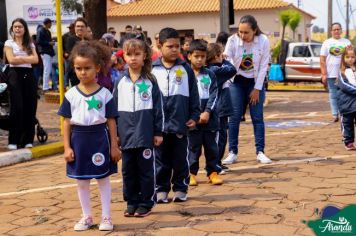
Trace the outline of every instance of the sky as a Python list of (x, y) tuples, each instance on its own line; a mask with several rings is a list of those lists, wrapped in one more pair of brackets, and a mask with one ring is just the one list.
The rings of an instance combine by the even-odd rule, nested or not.
[[(307, 12), (317, 17), (312, 23), (317, 26), (322, 27), (326, 30), (327, 24), (327, 12), (328, 0), (301, 0), (302, 6), (301, 8)], [(346, 12), (346, 0), (333, 0), (333, 22), (340, 22), (345, 30), (346, 24), (345, 20)], [(350, 18), (350, 22), (349, 29), (356, 29), (356, 0), (349, 0), (352, 7), (353, 12)], [(298, 0), (283, 0), (286, 2), (293, 3), (297, 7)]]

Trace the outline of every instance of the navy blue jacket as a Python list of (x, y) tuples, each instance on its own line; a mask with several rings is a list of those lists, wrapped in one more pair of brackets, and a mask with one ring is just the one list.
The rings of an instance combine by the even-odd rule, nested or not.
[(163, 96), (163, 104), (165, 121), (164, 124), (164, 133), (173, 133), (186, 135), (188, 130), (186, 122), (191, 119), (195, 121), (198, 121), (200, 117), (200, 106), (198, 90), (194, 73), (188, 64), (180, 59), (177, 59), (174, 65), (170, 68), (165, 68), (160, 59), (158, 59), (153, 64), (152, 72), (155, 76)]
[(210, 116), (209, 120), (207, 124), (201, 124), (197, 125), (197, 129), (204, 130), (210, 130), (214, 131), (218, 130), (218, 123), (219, 125), (217, 108), (218, 94), (217, 82), (215, 74), (207, 68), (203, 67), (200, 71), (200, 73), (196, 76), (196, 80), (200, 99), (200, 104), (201, 112), (209, 112)]
[(229, 88), (229, 84), (228, 80), (229, 80), (234, 76), (235, 76), (237, 72), (235, 67), (229, 61), (225, 60), (222, 61), (224, 62), (220, 63), (209, 64), (208, 67), (216, 76), (217, 80), (218, 92), (218, 101), (217, 105), (218, 109), (218, 113), (219, 117), (224, 117), (232, 115), (233, 110), (232, 105), (230, 92)]
[(126, 70), (116, 82), (114, 88), (113, 95), (119, 115), (117, 122), (119, 135), (122, 149), (127, 149), (145, 147), (149, 148), (153, 147), (153, 140), (154, 136), (162, 136), (163, 125), (162, 106), (162, 97), (158, 85), (156, 81), (152, 81), (145, 77), (140, 77), (134, 84), (132, 81), (127, 70)]
[(349, 113), (356, 112), (356, 86), (350, 83), (348, 77), (354, 76), (353, 73), (352, 69), (349, 68), (345, 70), (345, 75), (340, 74), (340, 75), (336, 84), (338, 88), (337, 93), (337, 102), (339, 110), (341, 114), (345, 114)]
[(55, 54), (53, 47), (50, 43), (52, 40), (51, 32), (43, 26), (38, 28), (36, 42), (37, 42), (38, 50), (40, 54), (49, 54), (52, 58)]

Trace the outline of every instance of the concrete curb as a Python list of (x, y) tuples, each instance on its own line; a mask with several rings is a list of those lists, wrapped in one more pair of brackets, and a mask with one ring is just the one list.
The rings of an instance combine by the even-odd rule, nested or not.
[(296, 91), (326, 91), (323, 85), (308, 85), (302, 84), (292, 85), (274, 84), (269, 84), (268, 87), (268, 91), (291, 91), (289, 90)]
[(3, 152), (5, 153), (0, 153), (0, 167), (6, 166), (22, 162), (29, 161), (32, 159), (48, 156), (57, 154), (65, 152), (64, 151), (64, 149), (63, 142), (55, 142), (57, 143), (52, 143), (44, 145), (37, 146), (32, 148), (26, 148), (13, 151)]

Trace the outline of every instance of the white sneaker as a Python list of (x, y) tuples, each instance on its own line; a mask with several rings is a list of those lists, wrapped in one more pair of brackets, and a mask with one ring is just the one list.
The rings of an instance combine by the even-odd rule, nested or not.
[(237, 162), (237, 154), (235, 154), (232, 152), (230, 152), (227, 157), (223, 160), (222, 159), (222, 164), (227, 165), (232, 164)]
[(104, 217), (101, 222), (99, 226), (99, 230), (102, 231), (112, 231), (114, 227), (111, 220), (111, 217)]
[(183, 202), (187, 201), (187, 193), (179, 191), (176, 191), (173, 198), (173, 202)]
[(168, 193), (166, 192), (157, 192), (157, 203), (168, 203)]
[(74, 229), (76, 231), (85, 231), (89, 229), (93, 226), (93, 220), (91, 216), (86, 216), (88, 217), (82, 217), (79, 222), (75, 224)]
[(259, 152), (257, 156), (257, 159), (260, 163), (265, 164), (269, 164), (273, 162), (262, 152)]
[(32, 148), (33, 146), (33, 144), (29, 143), (25, 145), (25, 148)]
[(6, 147), (10, 150), (17, 150), (17, 145), (15, 144), (10, 144)]

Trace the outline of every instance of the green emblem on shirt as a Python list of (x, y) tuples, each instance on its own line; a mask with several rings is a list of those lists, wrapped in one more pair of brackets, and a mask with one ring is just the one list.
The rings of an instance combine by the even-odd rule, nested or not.
[(88, 105), (88, 110), (90, 110), (94, 108), (94, 109), (99, 110), (102, 106), (102, 102), (100, 100), (96, 100), (95, 96), (92, 96), (91, 100), (86, 100), (86, 101)]
[(141, 84), (137, 84), (137, 85), (139, 89), (139, 93), (147, 93), (148, 89), (150, 86), (151, 85), (147, 85), (144, 80), (143, 80)]

